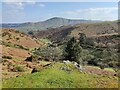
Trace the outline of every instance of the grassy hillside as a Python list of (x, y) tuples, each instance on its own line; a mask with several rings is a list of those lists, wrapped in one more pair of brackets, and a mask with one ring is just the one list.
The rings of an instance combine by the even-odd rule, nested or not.
[(81, 72), (72, 64), (66, 64), (66, 65), (62, 63), (56, 63), (48, 67), (46, 67), (42, 70), (39, 72), (38, 72), (31, 74), (9, 79), (3, 80), (3, 88), (34, 88), (118, 88), (118, 78), (113, 76), (101, 75), (95, 74), (93, 73)]

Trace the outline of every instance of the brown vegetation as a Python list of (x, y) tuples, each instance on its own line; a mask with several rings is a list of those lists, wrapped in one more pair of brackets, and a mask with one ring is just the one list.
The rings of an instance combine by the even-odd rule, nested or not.
[(22, 46), (26, 48), (32, 48), (41, 46), (43, 43), (34, 38), (31, 38), (30, 36), (15, 30), (16, 29), (2, 29), (2, 40), (5, 42), (14, 44)]

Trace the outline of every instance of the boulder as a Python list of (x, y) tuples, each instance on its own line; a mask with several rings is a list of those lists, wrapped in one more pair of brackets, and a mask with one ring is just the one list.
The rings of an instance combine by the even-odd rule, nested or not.
[(72, 63), (68, 60), (65, 61), (64, 59), (63, 63), (65, 64)]
[(74, 61), (74, 66), (80, 70), (82, 73), (84, 69), (80, 64), (79, 64), (75, 62)]

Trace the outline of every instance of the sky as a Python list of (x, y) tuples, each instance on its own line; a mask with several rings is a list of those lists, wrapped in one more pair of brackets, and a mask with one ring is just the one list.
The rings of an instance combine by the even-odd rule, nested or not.
[(32, 22), (37, 22), (46, 20), (53, 17), (59, 17), (71, 19), (78, 19), (95, 20), (99, 20), (106, 21), (117, 20), (118, 18), (118, 4), (117, 2), (1, 2), (0, 4), (2, 3), (2, 7), (0, 7), (0, 12), (2, 12), (2, 23), (15, 23)]

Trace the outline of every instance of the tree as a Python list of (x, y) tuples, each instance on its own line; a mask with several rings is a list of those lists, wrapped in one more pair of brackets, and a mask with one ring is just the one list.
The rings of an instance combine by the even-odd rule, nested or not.
[(69, 40), (65, 49), (65, 59), (72, 61), (77, 61), (75, 62), (79, 63), (80, 55), (80, 54), (82, 50), (81, 45), (80, 47), (79, 43), (77, 43), (76, 39), (74, 37)]
[(82, 51), (82, 47), (77, 43), (76, 43), (73, 49), (73, 60), (80, 64), (81, 62), (82, 64), (82, 59), (80, 59), (80, 55)]
[(83, 33), (79, 33), (80, 37), (79, 38), (80, 47), (81, 45), (83, 47), (86, 43), (86, 35)]
[(72, 62), (73, 49), (76, 42), (76, 39), (74, 37), (72, 38), (68, 41), (66, 46), (65, 49), (65, 59), (71, 60)]
[(94, 47), (95, 45), (95, 44), (92, 38), (87, 38), (86, 41), (86, 45), (90, 47)]
[(80, 37), (79, 38), (80, 47), (81, 46), (85, 48), (94, 47), (95, 45), (95, 44), (92, 38), (85, 37), (87, 36), (83, 33), (79, 33)]

